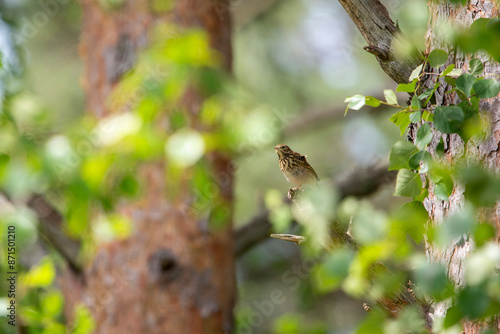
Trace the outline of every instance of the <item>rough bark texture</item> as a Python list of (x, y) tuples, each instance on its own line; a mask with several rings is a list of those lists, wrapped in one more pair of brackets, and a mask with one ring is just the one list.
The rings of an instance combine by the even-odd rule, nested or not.
[[(94, 259), (80, 275), (68, 271), (59, 279), (65, 296), (65, 313), (71, 323), (77, 303), (82, 303), (90, 309), (96, 323), (96, 333), (231, 333), (233, 329), (232, 309), (235, 297), (233, 234), (230, 222), (215, 231), (209, 227), (207, 221), (196, 216), (189, 204), (189, 191), (180, 191), (187, 194), (182, 200), (168, 200), (164, 162), (147, 164), (138, 170), (138, 179), (144, 189), (141, 199), (134, 203), (124, 204), (120, 210), (128, 215), (134, 224), (134, 232), (128, 239), (111, 243), (98, 249)], [(99, 6), (105, 2), (94, 0), (82, 0), (84, 20), (81, 51), (85, 64), (84, 84), (87, 96), (87, 109), (100, 117), (111, 113), (106, 100), (125, 72), (133, 66), (137, 58), (137, 51), (148, 44), (149, 32), (156, 22), (167, 22), (187, 26), (197, 26), (205, 29), (210, 37), (211, 45), (221, 53), (228, 71), (231, 67), (230, 22), (227, 2), (220, 0), (175, 0), (171, 12), (154, 13), (150, 0), (128, 0), (112, 10), (105, 10)], [(232, 203), (232, 178), (229, 159), (219, 154), (213, 154), (207, 157), (213, 173), (223, 172), (226, 177), (218, 184), (221, 197), (228, 203)], [(190, 117), (195, 117), (203, 99), (201, 94), (193, 90), (185, 94), (182, 103)]]
[[(376, 55), (382, 69), (397, 83), (405, 82), (413, 68), (419, 64), (415, 57), (405, 61), (391, 53), (398, 40), (399, 29), (395, 27), (384, 6), (377, 0), (339, 0), (368, 43), (367, 51)], [(426, 55), (436, 48), (447, 50), (450, 55), (448, 65), (452, 63), (458, 68), (467, 69), (469, 59), (461, 53), (457, 53), (444, 43), (440, 35), (440, 23), (445, 21), (457, 26), (468, 26), (477, 18), (490, 18), (499, 16), (498, 2), (483, 0), (471, 0), (464, 6), (450, 4), (449, 2), (429, 1), (429, 24), (426, 39)], [(500, 98), (497, 97), (482, 101), (480, 109), (491, 121), (490, 133), (480, 142), (469, 143), (466, 148), (458, 135), (448, 135), (435, 132), (429, 151), (434, 157), (438, 141), (442, 136), (445, 146), (445, 161), (452, 163), (466, 152), (474, 162), (480, 162), (490, 170), (498, 172), (500, 168)], [(429, 260), (443, 263), (448, 270), (448, 275), (459, 287), (464, 285), (464, 262), (466, 257), (474, 247), (472, 240), (465, 235), (445, 249), (439, 249), (428, 243), (426, 249)], [(424, 204), (429, 213), (431, 224), (440, 224), (447, 216), (461, 208), (464, 202), (463, 186), (456, 185), (447, 203), (436, 198), (431, 184), (429, 188), (429, 195)], [(443, 94), (452, 88), (444, 84), (435, 92), (437, 105), (457, 104), (458, 97)], [(485, 214), (496, 228), (497, 240), (500, 244), (500, 202), (496, 207)], [(466, 320), (462, 323), (464, 334), (473, 334), (480, 333), (486, 328), (485, 324)], [(500, 74), (500, 65), (484, 55), (481, 59), (485, 65), (484, 74)], [(432, 317), (441, 317), (445, 315), (449, 305), (445, 303), (438, 303), (433, 305)], [(424, 87), (434, 86), (436, 75), (429, 75), (423, 79)], [(418, 126), (411, 126), (410, 137), (415, 138)], [(500, 320), (496, 320), (492, 326), (500, 333)], [(432, 71), (432, 67), (425, 70)]]
[(382, 69), (397, 83), (407, 83), (412, 71), (422, 62), (416, 49), (409, 55), (403, 55), (398, 52), (399, 48), (404, 38), (400, 30), (391, 19), (387, 10), (379, 0), (339, 0), (339, 2), (344, 8), (363, 36), (369, 45), (364, 49), (375, 55)]
[[(466, 148), (458, 134), (447, 135), (434, 132), (434, 138), (429, 148), (431, 154), (436, 157), (436, 147), (440, 139), (443, 138), (445, 149), (444, 161), (452, 164), (465, 153), (470, 161), (481, 162), (486, 168), (498, 172), (500, 167), (500, 99), (496, 97), (487, 100), (483, 100), (480, 107), (481, 111), (491, 120), (491, 134), (479, 142), (470, 141)], [(490, 18), (498, 15), (498, 7), (493, 2), (476, 0), (464, 7), (429, 1), (429, 24), (426, 41), (426, 54), (438, 47), (447, 50), (450, 55), (448, 64), (455, 64), (457, 68), (461, 68), (467, 71), (468, 63), (470, 59), (463, 54), (450, 49), (444, 44), (439, 35), (439, 26), (443, 21), (447, 21), (456, 26), (461, 25), (468, 26), (476, 19), (482, 17)], [(465, 235), (443, 249), (428, 243), (426, 247), (427, 256), (430, 261), (440, 262), (446, 266), (449, 278), (459, 287), (464, 286), (465, 259), (475, 246), (472, 239)], [(434, 194), (432, 184), (429, 188), (429, 195), (424, 202), (429, 214), (431, 224), (440, 224), (446, 217), (460, 209), (464, 205), (463, 186), (456, 185), (448, 202), (438, 200)], [(444, 105), (455, 104), (460, 101), (455, 94), (449, 95), (443, 94), (452, 89), (445, 82), (436, 92), (436, 105)], [(463, 326), (465, 334), (475, 334), (484, 331), (484, 324), (476, 323), (465, 320)], [(500, 74), (500, 65), (483, 56), (481, 60), (486, 64), (484, 74)], [(497, 242), (500, 231), (500, 202), (487, 218), (494, 223), (497, 231)], [(450, 305), (446, 302), (435, 304), (433, 317), (443, 317)], [(424, 78), (424, 86), (429, 87), (434, 85), (436, 76), (430, 75)], [(495, 328), (500, 331), (500, 324), (497, 320)], [(414, 134), (417, 128), (412, 128)]]

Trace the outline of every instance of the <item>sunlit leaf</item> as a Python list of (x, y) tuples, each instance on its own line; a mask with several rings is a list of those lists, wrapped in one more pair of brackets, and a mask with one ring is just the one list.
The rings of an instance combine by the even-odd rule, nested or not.
[(81, 304), (75, 308), (75, 312), (71, 334), (89, 334), (93, 332), (95, 327), (95, 322), (90, 311), (87, 307)]
[(397, 125), (400, 130), (402, 136), (404, 134), (407, 129), (409, 124), (411, 123), (410, 118), (410, 114), (404, 111), (401, 111), (394, 114), (390, 117), (390, 121)]
[(196, 163), (203, 155), (205, 151), (205, 143), (203, 138), (199, 132), (189, 129), (181, 129), (170, 136), (165, 145), (165, 151), (167, 158), (175, 164), (182, 167), (188, 167)]
[(415, 79), (417, 79), (421, 72), (423, 67), (423, 64), (422, 64), (418, 66), (412, 71), (412, 72), (410, 76), (408, 81), (411, 82)]
[(448, 65), (446, 69), (440, 74), (440, 78), (441, 77), (445, 76), (451, 73), (455, 68), (455, 64), (452, 64)]
[(454, 69), (447, 74), (446, 76), (449, 77), (459, 77), (463, 72), (463, 70), (459, 68), (460, 69)]
[(407, 84), (402, 83), (397, 86), (396, 92), (414, 92), (417, 81), (417, 79), (413, 79), (412, 82), (411, 82)]
[(419, 150), (410, 142), (400, 140), (395, 143), (391, 149), (390, 155), (389, 166), (388, 170), (396, 170), (404, 168), (409, 168), (409, 158)]
[(41, 308), (44, 313), (45, 314), (50, 317), (54, 317), (58, 315), (62, 310), (63, 305), (64, 301), (63, 297), (60, 291), (56, 290), (51, 290), (41, 297)]
[(47, 257), (42, 258), (40, 262), (36, 265), (31, 268), (21, 279), (23, 285), (27, 287), (46, 287), (52, 284), (56, 273), (53, 261), (50, 257), (46, 256)]
[(401, 169), (398, 173), (396, 181), (394, 196), (411, 197), (417, 196), (421, 193), (422, 189), (422, 182), (420, 178), (420, 174), (414, 172), (408, 169)]
[(348, 109), (357, 110), (361, 109), (365, 104), (365, 96), (358, 94), (355, 95), (350, 97), (348, 97), (343, 101), (348, 103), (348, 105), (346, 109), (346, 114)]
[(393, 90), (389, 89), (385, 89), (387, 90), (384, 90), (384, 96), (385, 98), (387, 103), (393, 105), (397, 105), (398, 103), (396, 95)]
[(370, 96), (366, 96), (365, 99), (365, 104), (373, 107), (377, 107), (380, 106), (381, 102), (380, 100), (374, 97)]
[(479, 59), (475, 58), (469, 61), (469, 73), (475, 76), (478, 76), (483, 74), (484, 68), (483, 64)]

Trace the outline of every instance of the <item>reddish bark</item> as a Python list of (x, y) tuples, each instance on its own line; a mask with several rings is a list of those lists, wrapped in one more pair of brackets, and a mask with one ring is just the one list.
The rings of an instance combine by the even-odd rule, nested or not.
[[(121, 211), (127, 214), (134, 223), (134, 231), (128, 239), (114, 242), (99, 248), (93, 260), (79, 276), (67, 271), (60, 280), (66, 302), (65, 312), (71, 323), (77, 303), (83, 303), (92, 311), (96, 324), (96, 333), (229, 333), (233, 331), (232, 309), (234, 304), (235, 290), (232, 226), (230, 220), (221, 228), (215, 230), (208, 226), (208, 222), (196, 216), (193, 209), (180, 201), (172, 202), (167, 193), (164, 162), (149, 163), (138, 171), (139, 181), (144, 189), (140, 200), (122, 206)], [(148, 45), (150, 29), (158, 22), (168, 22), (188, 26), (199, 26), (207, 31), (212, 46), (221, 53), (227, 70), (231, 69), (231, 25), (227, 0), (177, 0), (171, 11), (156, 14), (147, 0), (126, 0), (118, 9), (104, 10), (97, 0), (82, 0), (84, 21), (82, 35), (81, 54), (85, 64), (84, 85), (87, 96), (87, 109), (101, 118), (112, 112), (107, 104), (107, 99), (126, 71), (134, 65), (138, 50)], [(213, 175), (224, 174), (225, 178), (216, 178), (221, 196), (228, 203), (232, 203), (232, 177), (229, 158), (216, 153), (208, 157)], [(195, 116), (203, 100), (202, 94), (185, 94), (182, 105)]]

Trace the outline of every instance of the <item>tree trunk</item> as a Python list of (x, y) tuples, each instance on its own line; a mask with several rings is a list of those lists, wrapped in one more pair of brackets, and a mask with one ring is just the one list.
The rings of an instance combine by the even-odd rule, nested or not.
[[(211, 230), (186, 202), (169, 200), (166, 187), (165, 163), (161, 161), (142, 166), (136, 174), (144, 190), (139, 201), (122, 205), (120, 211), (126, 213), (134, 224), (132, 235), (127, 240), (113, 242), (99, 248), (93, 260), (80, 275), (67, 271), (59, 280), (65, 297), (65, 313), (69, 322), (73, 319), (76, 305), (82, 303), (90, 309), (95, 320), (97, 333), (231, 333), (233, 329), (233, 310), (235, 291), (233, 237), (231, 221), (227, 221), (222, 228)], [(81, 52), (85, 65), (84, 82), (87, 98), (86, 108), (100, 117), (112, 114), (107, 100), (122, 77), (135, 63), (140, 49), (148, 45), (150, 32), (156, 23), (167, 22), (188, 27), (195, 26), (205, 29), (212, 45), (221, 54), (227, 71), (231, 70), (231, 23), (228, 9), (229, 4), (224, 0), (176, 0), (168, 11), (157, 12), (153, 4), (158, 2), (146, 0), (125, 0), (116, 8), (103, 8), (105, 1), (83, 0), (83, 26)], [(216, 152), (207, 156), (213, 176), (224, 172), (224, 180), (216, 179), (217, 191), (230, 208), (232, 201), (232, 176), (229, 158)], [(183, 106), (193, 118), (203, 100), (202, 93), (191, 91), (184, 95)], [(193, 196), (184, 184), (174, 185), (188, 196)]]
[[(479, 144), (468, 143), (467, 148), (458, 134), (447, 135), (434, 131), (434, 137), (428, 151), (437, 159), (436, 147), (441, 137), (443, 139), (445, 156), (441, 159), (452, 165), (466, 152), (469, 161), (480, 162), (492, 171), (498, 172), (500, 168), (500, 98), (497, 97), (481, 101), (480, 110), (488, 116), (491, 121), (491, 135)], [(454, 5), (444, 2), (429, 1), (429, 24), (426, 39), (426, 54), (437, 48), (446, 50), (449, 55), (448, 63), (467, 71), (470, 58), (446, 45), (440, 37), (440, 24), (446, 22), (455, 26), (470, 26), (473, 20), (481, 17), (490, 18), (498, 15), (498, 4), (480, 1), (473, 1), (466, 6)], [(458, 288), (465, 284), (465, 260), (475, 246), (472, 239), (465, 235), (443, 249), (429, 243), (425, 246), (429, 261), (442, 263), (446, 267), (448, 276)], [(436, 225), (441, 223), (446, 217), (462, 208), (464, 204), (464, 187), (456, 183), (448, 202), (437, 199), (434, 193), (433, 184), (428, 186), (429, 194), (424, 203), (429, 215), (431, 224)], [(443, 94), (453, 88), (443, 81), (441, 86), (436, 92), (436, 104), (445, 106), (451, 104), (456, 104), (459, 100), (456, 94), (448, 95)], [(500, 65), (486, 56), (478, 54), (485, 67), (484, 75), (500, 73)], [(466, 320), (462, 323), (465, 334), (476, 334), (484, 330), (484, 324)], [(500, 232), (500, 203), (497, 203), (496, 208), (489, 213), (487, 219), (495, 224), (498, 243)], [(434, 305), (433, 317), (443, 317), (450, 306), (448, 302), (441, 302)], [(436, 79), (436, 75), (429, 75), (423, 79), (424, 87), (433, 87)], [(496, 328), (500, 330), (500, 324), (497, 319)], [(416, 135), (416, 128), (409, 130)], [(433, 71), (432, 67), (426, 70)]]

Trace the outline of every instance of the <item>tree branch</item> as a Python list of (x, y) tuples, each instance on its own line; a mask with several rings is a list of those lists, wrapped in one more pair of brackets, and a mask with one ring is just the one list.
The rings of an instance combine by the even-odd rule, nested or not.
[[(377, 190), (381, 185), (386, 184), (394, 180), (396, 176), (396, 172), (392, 171), (388, 171), (388, 164), (384, 162), (366, 168), (362, 168), (338, 177), (332, 185), (339, 191), (341, 199), (350, 196), (365, 196), (371, 194)], [(264, 240), (268, 238), (271, 233), (271, 224), (269, 218), (269, 210), (263, 210), (249, 221), (249, 222), (235, 231), (235, 255), (238, 257), (244, 254), (254, 246)]]
[(408, 79), (413, 70), (422, 62), (418, 50), (414, 49), (408, 54), (401, 54), (401, 50), (405, 49), (405, 39), (398, 26), (396, 26), (390, 17), (388, 11), (379, 0), (339, 0), (339, 2), (344, 8), (368, 44), (365, 50), (375, 55), (382, 69), (397, 83), (408, 83)]
[[(338, 122), (345, 119), (345, 114), (346, 104), (335, 106), (331, 108), (308, 108), (298, 117), (294, 119), (282, 130), (281, 139), (295, 135), (300, 132), (314, 129), (315, 130), (323, 126), (327, 126), (331, 123)], [(378, 108), (369, 108), (363, 111), (366, 113), (379, 115), (382, 112), (390, 109), (384, 109), (382, 106)], [(377, 94), (373, 95), (367, 94), (383, 101), (386, 98)]]
[[(71, 269), (77, 272), (81, 271), (82, 266), (79, 256), (81, 245), (79, 241), (70, 237), (64, 232), (62, 224), (63, 219), (59, 212), (42, 196), (38, 195), (31, 197), (27, 204), (37, 215), (40, 222), (39, 228), (42, 236), (66, 259)], [(366, 196), (376, 191), (381, 185), (389, 183), (395, 179), (396, 173), (387, 171), (388, 166), (387, 163), (379, 163), (379, 164), (366, 168), (359, 169), (338, 177), (333, 184), (339, 192), (341, 199), (350, 196)], [(269, 210), (264, 210), (255, 216), (246, 224), (235, 231), (235, 254), (237, 257), (243, 255), (255, 245), (268, 238), (271, 232), (271, 224), (269, 220)]]
[(71, 269), (75, 272), (80, 272), (82, 269), (82, 264), (79, 258), (81, 244), (79, 240), (69, 237), (64, 231), (63, 226), (63, 218), (59, 212), (41, 195), (33, 195), (28, 201), (27, 205), (37, 214), (40, 223), (39, 228), (41, 234), (66, 260)]

